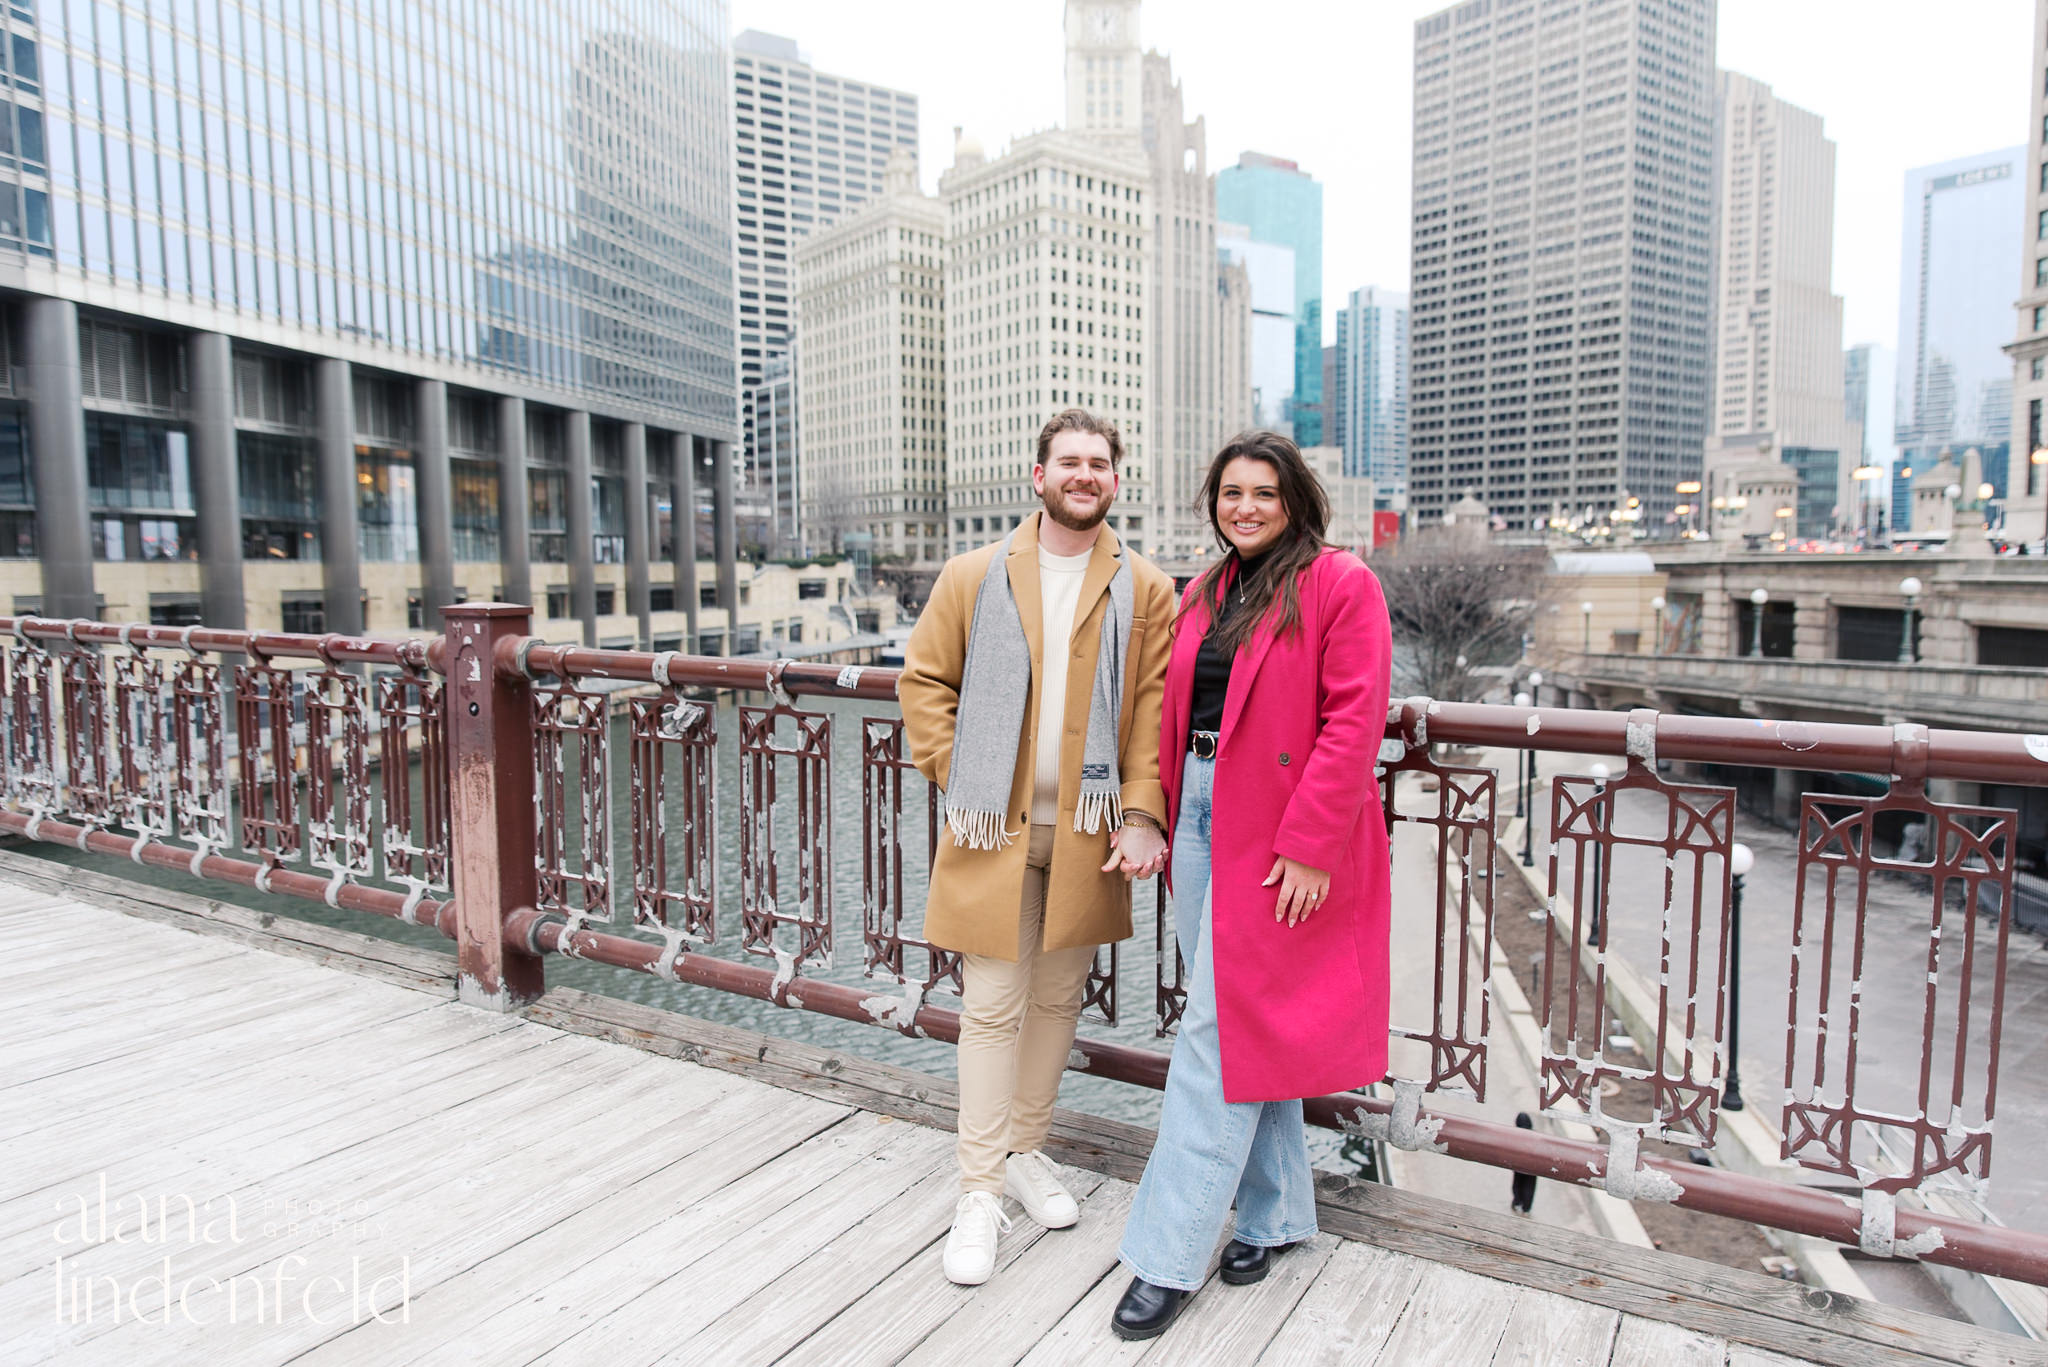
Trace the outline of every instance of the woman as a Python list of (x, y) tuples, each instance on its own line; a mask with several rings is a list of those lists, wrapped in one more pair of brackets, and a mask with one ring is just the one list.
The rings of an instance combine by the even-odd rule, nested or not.
[(1136, 1340), (1161, 1334), (1201, 1282), (1234, 1200), (1237, 1224), (1219, 1273), (1239, 1285), (1262, 1279), (1272, 1257), (1315, 1233), (1315, 1206), (1300, 1098), (1368, 1084), (1383, 1077), (1387, 1061), (1389, 890), (1388, 846), (1374, 770), (1388, 706), (1390, 631), (1377, 580), (1356, 556), (1326, 545), (1327, 499), (1293, 441), (1266, 431), (1235, 437), (1213, 460), (1202, 495), (1225, 556), (1189, 587), (1176, 620), (1163, 709), (1161, 775), (1167, 797), (1176, 928), (1187, 971), (1187, 999), (1173, 1051), (1159, 1133), (1127, 1223), (1120, 1256), (1137, 1274), (1112, 1317), (1117, 1335)]

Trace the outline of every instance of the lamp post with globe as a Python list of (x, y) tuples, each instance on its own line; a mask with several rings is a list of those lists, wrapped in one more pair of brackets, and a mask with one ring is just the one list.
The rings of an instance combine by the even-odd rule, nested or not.
[(1902, 633), (1898, 662), (1902, 664), (1913, 664), (1918, 656), (1915, 645), (1914, 617), (1917, 598), (1922, 590), (1922, 582), (1916, 576), (1907, 576), (1899, 582), (1898, 588), (1905, 601), (1905, 606), (1902, 621)]
[(1762, 654), (1761, 632), (1763, 619), (1763, 610), (1769, 598), (1768, 591), (1761, 587), (1752, 590), (1749, 596), (1749, 600), (1752, 606), (1752, 635), (1750, 653), (1752, 657), (1761, 658)]
[(1742, 1110), (1745, 1104), (1740, 1091), (1739, 1070), (1740, 992), (1741, 975), (1740, 944), (1742, 905), (1746, 876), (1753, 866), (1753, 853), (1747, 845), (1737, 842), (1732, 845), (1730, 856), (1731, 890), (1728, 954), (1729, 1012), (1729, 1067), (1721, 1107), (1726, 1110)]

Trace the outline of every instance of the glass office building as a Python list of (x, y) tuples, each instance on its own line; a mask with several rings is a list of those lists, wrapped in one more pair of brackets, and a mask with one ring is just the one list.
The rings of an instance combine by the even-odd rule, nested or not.
[(1978, 448), (1983, 475), (2001, 501), (2005, 494), (2012, 421), (2013, 365), (2003, 348), (2011, 339), (2014, 292), (2010, 264), (2021, 255), (2027, 193), (2027, 148), (2016, 147), (1908, 170), (1905, 181), (1895, 432), (1902, 465), (1892, 515), (1895, 529), (1910, 527), (1911, 481), (1902, 471), (1934, 467), (1942, 451), (1952, 449), (1959, 467), (1968, 448)]
[(1332, 387), (1325, 395), (1326, 439), (1343, 450), (1345, 475), (1372, 478), (1375, 509), (1406, 509), (1408, 417), (1408, 297), (1405, 292), (1370, 286), (1350, 292), (1348, 304), (1338, 310), (1332, 361)]
[(1292, 250), (1294, 258), (1293, 304), (1295, 331), (1294, 372), (1289, 416), (1293, 439), (1303, 448), (1324, 443), (1323, 429), (1321, 284), (1323, 215), (1322, 186), (1293, 161), (1246, 152), (1235, 166), (1223, 168), (1215, 177), (1218, 221), (1245, 226), (1254, 242), (1275, 244)]
[[(730, 448), (738, 429), (728, 0), (375, 0), (356, 6), (141, 0), (116, 5), (9, 0), (0, 51), (11, 96), (0, 122), (0, 271), (9, 358), (26, 383), (16, 399), (37, 486), (34, 525), (42, 611), (167, 616), (187, 610), (161, 596), (200, 597), (209, 616), (274, 626), (283, 603), (318, 604), (328, 629), (394, 628), (464, 597), (541, 602), (555, 561), (586, 640), (599, 634), (598, 602), (630, 603), (602, 626), (607, 637), (649, 635), (647, 572), (655, 520), (709, 488), (729, 559)], [(109, 566), (134, 558), (192, 564), (183, 580), (142, 590)], [(255, 566), (308, 566), (260, 586), (246, 572)]]

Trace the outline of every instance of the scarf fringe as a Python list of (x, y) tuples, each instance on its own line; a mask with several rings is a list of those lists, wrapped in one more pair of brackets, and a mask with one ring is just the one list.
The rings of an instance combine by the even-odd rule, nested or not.
[(1122, 826), (1122, 811), (1119, 790), (1110, 790), (1082, 794), (1075, 813), (1074, 830), (1094, 835), (1103, 829), (1106, 822), (1109, 829), (1114, 830)]
[(1002, 811), (982, 811), (974, 812), (949, 808), (946, 813), (946, 822), (957, 845), (979, 850), (991, 850), (1007, 847), (1015, 838), (1015, 833), (1005, 829)]

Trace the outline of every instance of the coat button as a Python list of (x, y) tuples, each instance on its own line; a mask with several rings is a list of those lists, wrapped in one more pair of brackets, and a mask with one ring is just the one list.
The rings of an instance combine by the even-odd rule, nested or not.
[(1290, 764), (1290, 756), (1288, 752), (1281, 752), (1278, 757), (1279, 765), (1286, 766)]

